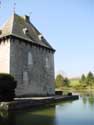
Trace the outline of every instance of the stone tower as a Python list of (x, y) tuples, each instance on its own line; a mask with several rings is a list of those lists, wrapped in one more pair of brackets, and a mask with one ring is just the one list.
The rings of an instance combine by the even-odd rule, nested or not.
[(23, 17), (16, 14), (13, 14), (5, 24), (0, 30), (0, 73), (9, 73), (13, 75), (17, 81), (16, 96), (41, 96), (54, 95), (54, 87), (55, 89), (54, 80), (54, 53), (55, 51), (43, 36), (35, 27), (30, 21), (28, 16), (23, 16)]

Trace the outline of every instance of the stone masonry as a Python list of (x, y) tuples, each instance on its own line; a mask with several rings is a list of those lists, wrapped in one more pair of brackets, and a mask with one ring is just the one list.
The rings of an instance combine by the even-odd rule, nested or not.
[[(2, 57), (1, 59), (2, 55), (4, 57), (3, 60), (4, 61), (6, 57), (8, 58), (7, 63), (4, 63), (4, 66), (7, 67), (8, 70), (4, 70), (0, 68), (0, 72), (7, 73), (9, 73), (13, 75), (17, 81), (18, 82), (16, 90), (16, 96), (43, 96), (54, 95), (55, 91), (54, 76), (54, 50), (48, 43), (48, 42), (41, 39), (40, 44), (38, 43), (34, 43), (34, 40), (36, 41), (40, 40), (39, 36), (36, 39), (37, 35), (41, 35), (34, 27), (29, 30), (35, 31), (29, 34), (32, 36), (27, 37), (27, 34), (24, 34), (26, 35), (26, 39), (24, 35), (23, 33), (21, 36), (21, 30), (20, 30), (22, 27), (22, 33), (23, 31), (23, 27), (27, 25), (28, 24), (24, 25), (24, 21), (23, 19), (20, 25), (18, 23), (18, 29), (20, 26), (19, 33), (20, 34), (16, 34), (17, 29), (15, 32), (15, 34), (13, 34), (13, 29), (17, 28), (15, 21), (15, 19), (20, 20), (20, 16), (14, 15), (14, 20), (13, 18), (14, 23), (12, 31), (12, 33), (10, 34), (5, 33), (5, 31), (8, 32), (10, 31), (6, 31), (4, 28), (0, 31), (2, 31), (2, 33), (0, 36), (0, 48), (2, 48), (2, 42), (4, 47), (5, 44), (5, 50), (8, 50), (9, 54), (5, 52), (2, 54), (2, 49), (0, 49), (1, 54), (0, 55), (0, 67), (2, 64)], [(8, 21), (8, 24), (5, 25), (5, 27), (9, 27), (10, 26), (12, 21)], [(31, 37), (33, 39), (30, 41)], [(26, 30), (25, 28), (24, 30)], [(33, 35), (34, 37), (32, 37)], [(35, 37), (35, 39), (33, 38)], [(8, 45), (10, 46), (7, 46)]]

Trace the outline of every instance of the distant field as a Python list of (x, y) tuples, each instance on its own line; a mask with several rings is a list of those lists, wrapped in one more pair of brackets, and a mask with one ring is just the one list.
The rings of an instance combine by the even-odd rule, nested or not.
[(57, 90), (70, 91), (90, 91), (94, 92), (94, 84), (92, 87), (88, 86), (85, 87), (85, 85), (84, 87), (80, 81), (80, 78), (72, 78), (74, 79), (69, 79), (69, 82), (70, 80), (69, 86), (64, 86), (56, 89), (59, 89)]
[(70, 86), (74, 87), (80, 85), (79, 79), (70, 79)]
[(91, 90), (89, 91), (94, 91), (94, 84), (91, 89), (90, 86), (83, 87), (81, 83), (80, 84), (80, 79), (70, 79), (70, 88), (72, 89), (81, 90), (85, 91), (83, 90), (87, 91)]

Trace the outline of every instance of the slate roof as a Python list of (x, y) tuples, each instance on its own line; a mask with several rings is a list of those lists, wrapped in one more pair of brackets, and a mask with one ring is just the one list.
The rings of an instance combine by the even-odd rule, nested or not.
[[(0, 38), (12, 35), (13, 36), (18, 37), (16, 38), (20, 38), (26, 41), (27, 42), (29, 42), (42, 46), (52, 50), (55, 51), (52, 47), (47, 41), (36, 28), (30, 21), (28, 16), (24, 16), (24, 17), (18, 15), (14, 13), (3, 26), (1, 29)], [(25, 32), (26, 30), (26, 34)]]

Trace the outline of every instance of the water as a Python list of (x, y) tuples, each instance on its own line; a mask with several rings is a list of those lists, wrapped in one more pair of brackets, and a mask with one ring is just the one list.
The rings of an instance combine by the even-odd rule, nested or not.
[(86, 96), (88, 95), (81, 96), (79, 100), (66, 102), (60, 103), (55, 105), (51, 107), (42, 108), (38, 109), (32, 111), (32, 110), (25, 111), (13, 112), (5, 113), (7, 112), (0, 112), (0, 125), (94, 125), (94, 95), (90, 94), (90, 95)]

